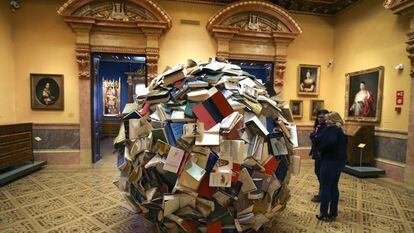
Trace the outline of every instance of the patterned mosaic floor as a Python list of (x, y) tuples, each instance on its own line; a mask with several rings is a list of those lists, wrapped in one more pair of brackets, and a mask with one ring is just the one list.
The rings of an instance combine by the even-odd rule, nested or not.
[[(107, 156), (92, 168), (66, 167), (57, 167), (49, 166), (40, 171), (0, 188), (0, 232), (131, 232), (151, 232), (152, 224), (140, 216), (130, 211), (122, 196), (111, 182), (118, 177), (118, 173), (114, 167), (115, 161), (115, 156)], [(271, 232), (359, 232), (363, 233), (408, 232), (414, 233), (414, 192), (410, 189), (389, 187), (376, 180), (361, 180), (347, 175), (343, 175), (340, 182), (341, 195), (339, 217), (337, 221), (332, 223), (324, 223), (316, 221), (315, 215), (318, 211), (318, 205), (309, 201), (318, 188), (312, 169), (311, 161), (303, 163), (301, 174), (291, 179), (292, 196), (287, 208), (272, 222)]]

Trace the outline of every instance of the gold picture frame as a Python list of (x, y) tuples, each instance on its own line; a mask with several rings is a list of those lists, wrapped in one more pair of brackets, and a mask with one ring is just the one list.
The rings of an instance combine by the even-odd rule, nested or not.
[(382, 66), (372, 68), (346, 74), (345, 104), (345, 120), (348, 121), (379, 123), (381, 119), (384, 75), (384, 67)]
[(303, 100), (290, 100), (290, 107), (292, 114), (293, 118), (295, 119), (299, 119), (303, 117)]
[(64, 110), (64, 84), (63, 75), (59, 74), (42, 74), (30, 73), (31, 99), (31, 108), (35, 110)]
[[(314, 96), (318, 96), (319, 95), (319, 91), (321, 71), (321, 67), (320, 65), (316, 65), (300, 64), (298, 67), (298, 82), (297, 87), (298, 95)], [(307, 80), (311, 80), (309, 82), (305, 81)]]
[(324, 100), (315, 99), (310, 101), (310, 118), (311, 120), (315, 120), (317, 118), (317, 114), (319, 110), (324, 109)]

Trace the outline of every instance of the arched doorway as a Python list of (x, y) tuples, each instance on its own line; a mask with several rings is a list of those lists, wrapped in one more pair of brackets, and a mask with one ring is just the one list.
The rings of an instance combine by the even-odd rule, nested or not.
[[(273, 73), (273, 88), (277, 95), (281, 93), (283, 84), (284, 75), (286, 67), (287, 57), (286, 51), (288, 46), (302, 31), (298, 24), (285, 10), (274, 4), (263, 1), (240, 1), (228, 5), (214, 14), (208, 21), (207, 28), (211, 34), (217, 41), (217, 55), (222, 56), (228, 59), (249, 62), (247, 61), (274, 62)], [(255, 62), (253, 62), (257, 66)]]
[(157, 68), (159, 53), (158, 39), (171, 27), (171, 18), (163, 9), (150, 0), (125, 0), (121, 4), (113, 1), (83, 0), (68, 0), (58, 11), (76, 34), (76, 57), (79, 68), (79, 106), (81, 114), (80, 119), (80, 164), (88, 164), (92, 163), (93, 133), (93, 80), (91, 77), (91, 53), (108, 53), (141, 55), (145, 56), (147, 81), (149, 81), (157, 75)]

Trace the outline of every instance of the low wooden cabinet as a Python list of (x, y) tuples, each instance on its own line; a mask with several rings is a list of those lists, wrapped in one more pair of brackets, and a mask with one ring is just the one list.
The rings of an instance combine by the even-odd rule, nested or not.
[(374, 134), (375, 130), (374, 126), (370, 125), (344, 125), (345, 133), (348, 137), (347, 154), (347, 163), (352, 166), (358, 166), (360, 163), (360, 156), (361, 150), (358, 146), (362, 143), (367, 145), (363, 148), (362, 153), (362, 165), (372, 165), (374, 161)]
[(25, 123), (23, 124), (0, 125), (0, 170), (6, 168), (17, 165), (27, 161), (34, 161), (32, 141), (32, 123)]

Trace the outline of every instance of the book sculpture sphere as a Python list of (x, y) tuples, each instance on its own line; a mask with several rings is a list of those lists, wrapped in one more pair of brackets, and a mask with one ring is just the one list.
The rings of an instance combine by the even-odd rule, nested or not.
[(118, 164), (121, 174), (118, 186), (134, 209), (153, 222), (158, 232), (167, 232), (168, 227), (175, 227), (184, 232), (239, 232), (260, 229), (268, 222), (284, 207), (289, 196), (288, 184), (296, 133), (294, 126), (289, 123), (290, 114), (286, 114), (280, 100), (271, 99), (264, 86), (252, 75), (244, 71), (240, 67), (219, 59), (212, 59), (205, 63), (196, 63), (190, 60), (187, 65), (179, 65), (169, 69), (152, 80), (146, 93), (138, 97), (136, 103), (126, 105), (123, 113), (124, 121), (114, 144), (119, 153)]

